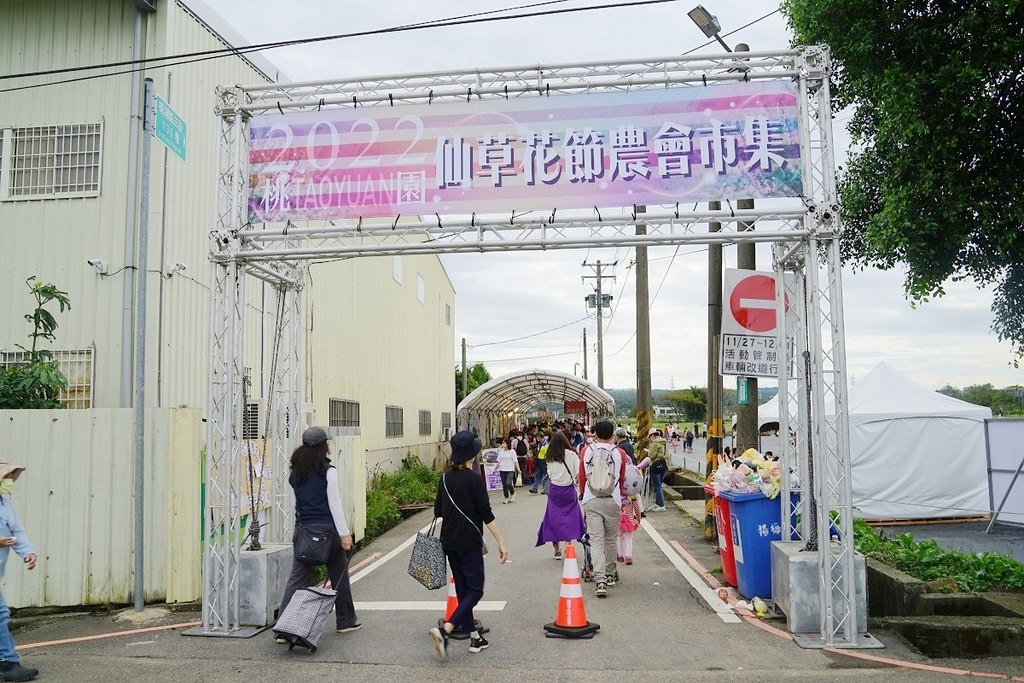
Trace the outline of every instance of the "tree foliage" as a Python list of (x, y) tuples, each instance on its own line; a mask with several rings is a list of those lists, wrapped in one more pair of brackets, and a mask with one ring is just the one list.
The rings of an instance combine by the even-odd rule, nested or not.
[(1024, 344), (1024, 204), (1020, 200), (1024, 185), (1024, 1), (1013, 0), (784, 0), (781, 6), (794, 32), (796, 45), (827, 44), (835, 63), (831, 80), (834, 108), (856, 107), (849, 126), (855, 147), (847, 167), (839, 173), (844, 259), (855, 266), (887, 269), (906, 264), (905, 290), (914, 303), (943, 295), (943, 283), (950, 279), (995, 285), (993, 330), (1020, 355)]
[(670, 391), (663, 394), (662, 399), (672, 406), (676, 415), (681, 416), (688, 422), (695, 422), (704, 420), (707, 406), (707, 393), (704, 388), (692, 386), (687, 389)]
[(67, 293), (52, 284), (37, 282), (34, 275), (25, 281), (37, 306), (32, 312), (24, 316), (32, 327), (32, 331), (28, 335), (31, 340), (31, 348), (18, 345), (24, 352), (24, 361), (0, 369), (0, 409), (32, 409), (61, 408), (62, 404), (58, 401), (59, 392), (67, 386), (67, 380), (59, 368), (59, 362), (53, 358), (51, 351), (39, 348), (40, 341), (51, 342), (55, 340), (55, 331), (58, 325), (53, 315), (45, 306), (56, 300), (60, 313), (71, 308)]
[[(483, 384), (491, 379), (491, 375), (486, 369), (483, 363), (476, 363), (468, 368), (467, 375), (467, 395)], [(462, 380), (463, 376), (461, 367), (455, 366), (456, 400), (456, 406), (466, 397), (463, 395)]]

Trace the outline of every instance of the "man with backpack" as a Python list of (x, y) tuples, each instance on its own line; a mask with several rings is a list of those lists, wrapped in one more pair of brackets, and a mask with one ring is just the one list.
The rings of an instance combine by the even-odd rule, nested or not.
[(613, 442), (614, 426), (610, 421), (600, 421), (594, 426), (595, 442), (584, 447), (580, 457), (579, 480), (579, 489), (589, 535), (596, 587), (595, 595), (600, 598), (607, 597), (607, 588), (615, 585), (618, 579), (616, 560), (621, 507), (623, 502), (622, 487), (625, 478), (626, 456)]

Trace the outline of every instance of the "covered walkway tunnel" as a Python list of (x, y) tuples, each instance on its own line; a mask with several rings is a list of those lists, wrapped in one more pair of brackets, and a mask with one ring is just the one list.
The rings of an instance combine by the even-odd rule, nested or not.
[(457, 408), (458, 429), (475, 429), (485, 445), (493, 438), (505, 436), (512, 425), (526, 421), (526, 417), (542, 404), (556, 403), (564, 406), (568, 404), (580, 411), (572, 414), (574, 418), (589, 424), (601, 419), (615, 416), (615, 401), (609, 394), (592, 382), (569, 374), (548, 370), (532, 369), (508, 374), (488, 381), (466, 396)]

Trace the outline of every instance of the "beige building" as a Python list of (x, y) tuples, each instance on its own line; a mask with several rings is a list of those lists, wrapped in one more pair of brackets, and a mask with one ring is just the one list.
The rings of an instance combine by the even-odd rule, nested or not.
[[(282, 76), (260, 56), (232, 54), (228, 47), (243, 44), (226, 22), (198, 0), (3, 0), (0, 9), (0, 221), (0, 364), (19, 361), (31, 328), (24, 318), (34, 305), (24, 281), (31, 276), (67, 291), (73, 308), (57, 316), (55, 351), (71, 384), (62, 399), (70, 409), (130, 410), (136, 382), (144, 382), (147, 409), (191, 409), (199, 420), (207, 408), (210, 299), (209, 233), (213, 225), (218, 122), (213, 113), (217, 85), (271, 82)], [(411, 452), (429, 463), (436, 455), (454, 414), (454, 290), (437, 255), (353, 259), (308, 265), (304, 292), (307, 419), (333, 428), (368, 475), (375, 467), (390, 468)], [(260, 435), (275, 318), (274, 296), (259, 280), (247, 284), (245, 364), (250, 370), (248, 437)], [(148, 176), (141, 169), (143, 78), (188, 125), (184, 162), (154, 140)], [(82, 443), (50, 443), (45, 453), (30, 453), (25, 487), (41, 492), (54, 489), (46, 479), (69, 468), (61, 459), (83, 457)], [(145, 377), (135, 377), (139, 277), (147, 278)], [(200, 460), (202, 427), (191, 440), (176, 438), (167, 458)], [(200, 475), (177, 501), (182, 515), (200, 517)], [(360, 480), (346, 494), (356, 530), (364, 522)], [(16, 448), (14, 431), (0, 424), (0, 448)], [(139, 259), (140, 227), (148, 223), (148, 254)], [(145, 186), (150, 194), (147, 221), (137, 210)], [(131, 449), (113, 466), (132, 471)], [(122, 513), (112, 505), (94, 514), (115, 517)], [(103, 449), (103, 438), (90, 437), (88, 448)], [(20, 511), (24, 519), (45, 513), (41, 508)], [(212, 51), (200, 58), (164, 58)], [(117, 587), (105, 600), (123, 601)], [(94, 491), (95, 496), (111, 496), (116, 491)]]

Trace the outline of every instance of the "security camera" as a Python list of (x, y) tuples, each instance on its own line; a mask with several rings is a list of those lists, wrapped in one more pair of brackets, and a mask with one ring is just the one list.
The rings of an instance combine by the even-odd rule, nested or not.
[(87, 264), (91, 266), (97, 270), (98, 274), (103, 275), (107, 274), (108, 268), (106, 263), (99, 259), (87, 259)]
[(187, 265), (181, 262), (175, 262), (167, 267), (165, 277), (168, 278), (179, 272), (183, 272), (187, 269)]

